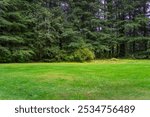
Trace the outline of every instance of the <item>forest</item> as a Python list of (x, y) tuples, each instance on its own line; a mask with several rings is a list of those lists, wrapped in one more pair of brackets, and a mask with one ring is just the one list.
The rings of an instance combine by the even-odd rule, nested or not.
[(96, 59), (113, 58), (122, 58), (145, 59), (150, 59), (150, 0), (0, 0), (0, 63), (21, 62), (50, 62), (71, 61), (75, 61), (79, 62), (88, 61)]

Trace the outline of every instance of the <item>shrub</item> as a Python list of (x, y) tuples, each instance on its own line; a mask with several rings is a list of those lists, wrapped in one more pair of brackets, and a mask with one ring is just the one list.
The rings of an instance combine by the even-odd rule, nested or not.
[(81, 62), (93, 60), (95, 56), (93, 52), (87, 48), (82, 48), (84, 49), (78, 49), (74, 52), (72, 56), (70, 56), (70, 59), (73, 59), (73, 61)]
[(57, 47), (53, 47), (49, 48), (45, 48), (42, 54), (43, 54), (43, 57), (42, 62), (44, 60), (46, 62), (53, 62), (58, 61), (56, 62), (64, 61), (67, 55), (66, 56), (66, 51), (65, 50), (61, 50)]
[(150, 49), (146, 50), (148, 51), (137, 52), (139, 53), (134, 54), (134, 58), (139, 59), (149, 59), (150, 57)]
[(6, 48), (0, 46), (0, 63), (4, 63), (12, 61), (11, 60), (11, 52)]
[(27, 62), (31, 61), (32, 58), (34, 54), (35, 53), (31, 50), (16, 50), (18, 51), (14, 51), (12, 55), (13, 62)]

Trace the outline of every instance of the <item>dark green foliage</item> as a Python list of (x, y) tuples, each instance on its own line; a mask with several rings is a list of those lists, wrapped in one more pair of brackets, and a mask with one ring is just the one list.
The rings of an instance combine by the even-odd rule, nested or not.
[(7, 48), (3, 47), (0, 46), (0, 60), (1, 64), (3, 61), (4, 63), (11, 62), (11, 53)]
[(13, 51), (12, 56), (12, 61), (15, 62), (30, 62), (33, 58), (34, 52), (31, 50), (15, 50), (17, 51)]
[[(3, 54), (0, 54), (0, 62), (26, 62), (30, 60), (30, 62), (33, 55), (29, 55), (31, 51), (33, 53), (31, 48), (29, 44), (30, 44), (29, 40), (32, 40), (32, 35), (34, 35), (32, 31), (33, 31), (30, 27), (32, 24), (32, 19), (28, 16), (26, 16), (29, 9), (27, 9), (31, 6), (27, 1), (13, 0), (2, 0), (0, 3), (1, 8), (0, 10), (2, 11), (0, 17), (0, 39), (1, 53)], [(29, 50), (30, 52), (28, 52)]]
[(77, 61), (81, 62), (95, 59), (104, 58), (111, 58), (124, 57), (139, 58), (150, 59), (150, 11), (150, 3), (146, 0), (105, 0), (84, 0), (80, 1), (74, 0), (69, 0), (65, 1), (59, 0), (41, 0), (37, 1), (33, 0), (1, 0), (0, 3), (0, 62), (21, 62), (44, 61), (48, 62), (59, 61)]

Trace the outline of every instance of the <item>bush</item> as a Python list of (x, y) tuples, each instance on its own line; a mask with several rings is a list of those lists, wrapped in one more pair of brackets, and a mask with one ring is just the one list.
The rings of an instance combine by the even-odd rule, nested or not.
[(95, 57), (94, 53), (90, 50), (87, 48), (82, 48), (84, 49), (79, 49), (75, 51), (72, 55), (71, 57), (70, 55), (70, 59), (72, 59), (74, 61), (81, 62), (93, 60)]
[(6, 48), (0, 46), (0, 63), (4, 63), (11, 62), (11, 52)]
[(31, 50), (16, 50), (18, 51), (14, 51), (12, 55), (13, 62), (27, 62), (31, 61), (32, 58), (34, 54), (35, 53)]
[(61, 50), (57, 47), (53, 47), (49, 48), (45, 48), (42, 54), (43, 54), (43, 57), (41, 61), (45, 60), (43, 61), (46, 62), (55, 62), (58, 61), (56, 62), (64, 61), (66, 56), (67, 56), (66, 53), (66, 51), (65, 50)]
[(149, 59), (150, 57), (150, 49), (146, 50), (148, 51), (144, 51), (134, 54), (134, 58), (139, 59)]

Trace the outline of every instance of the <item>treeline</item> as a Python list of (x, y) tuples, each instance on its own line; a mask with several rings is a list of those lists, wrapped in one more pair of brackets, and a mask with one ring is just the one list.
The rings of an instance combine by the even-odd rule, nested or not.
[(133, 58), (150, 59), (150, 4), (149, 0), (0, 0), (0, 63), (11, 62), (21, 62), (44, 61), (48, 62), (59, 61), (86, 61), (94, 59), (107, 58)]

